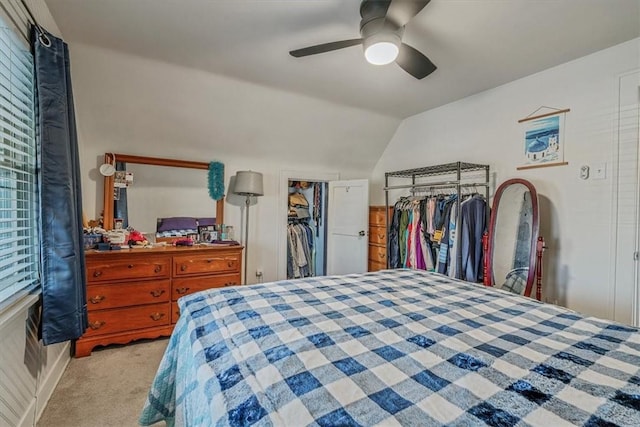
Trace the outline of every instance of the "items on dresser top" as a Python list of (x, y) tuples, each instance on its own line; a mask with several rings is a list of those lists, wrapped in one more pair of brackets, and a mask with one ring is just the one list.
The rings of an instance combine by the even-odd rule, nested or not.
[(180, 245), (185, 245), (183, 240), (188, 239), (195, 242), (230, 241), (234, 240), (234, 231), (233, 226), (216, 223), (216, 218), (175, 217), (168, 218), (157, 218), (157, 228), (155, 236), (156, 241), (161, 242), (166, 242), (181, 241)]
[(96, 345), (123, 344), (142, 338), (154, 338), (170, 335), (179, 316), (177, 301), (182, 296), (210, 288), (232, 286), (241, 284), (242, 245), (229, 245), (174, 247), (156, 247), (143, 250), (98, 251), (86, 250), (87, 299), (89, 327), (82, 337), (75, 342), (75, 357), (89, 356)]

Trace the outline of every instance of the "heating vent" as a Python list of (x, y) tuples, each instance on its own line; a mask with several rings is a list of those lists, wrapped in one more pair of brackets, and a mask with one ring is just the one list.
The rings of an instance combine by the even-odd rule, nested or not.
[(24, 302), (24, 307), (10, 310), (0, 315), (0, 427), (26, 427), (33, 426), (43, 410), (70, 359), (69, 342), (43, 347), (38, 340), (37, 331), (39, 307), (35, 296)]
[(0, 367), (0, 425), (7, 426), (33, 426), (35, 415), (35, 400), (39, 362), (39, 346), (37, 338), (37, 328), (32, 305), (32, 309), (26, 308), (5, 320), (0, 326), (0, 358), (1, 362)]

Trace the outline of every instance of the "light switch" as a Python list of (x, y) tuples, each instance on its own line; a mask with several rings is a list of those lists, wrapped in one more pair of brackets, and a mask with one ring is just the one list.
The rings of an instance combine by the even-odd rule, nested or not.
[(593, 164), (591, 168), (591, 175), (592, 179), (597, 180), (601, 180), (606, 179), (606, 163), (596, 163), (598, 164)]
[(587, 180), (589, 177), (589, 171), (590, 169), (588, 165), (582, 165), (580, 169), (580, 178), (584, 180)]

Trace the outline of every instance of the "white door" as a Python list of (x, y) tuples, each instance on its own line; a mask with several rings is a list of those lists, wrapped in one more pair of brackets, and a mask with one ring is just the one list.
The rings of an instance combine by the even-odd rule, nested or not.
[(350, 180), (348, 181), (329, 181), (328, 214), (327, 271), (329, 275), (367, 272), (368, 246), (368, 206), (369, 194), (368, 180)]
[(640, 176), (639, 171), (640, 147), (640, 71), (621, 76), (619, 82), (619, 93), (617, 145), (617, 204), (616, 245), (611, 255), (611, 260), (614, 266), (615, 285), (613, 289), (614, 298), (612, 307), (614, 320), (628, 324), (640, 324), (640, 302), (639, 281), (640, 269), (638, 258), (640, 231), (640, 213), (639, 202)]

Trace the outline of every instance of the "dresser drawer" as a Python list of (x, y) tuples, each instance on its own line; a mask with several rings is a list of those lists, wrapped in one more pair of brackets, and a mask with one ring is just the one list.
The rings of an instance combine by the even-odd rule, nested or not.
[(170, 258), (166, 257), (145, 258), (137, 257), (129, 259), (109, 261), (93, 261), (87, 264), (87, 279), (89, 283), (110, 281), (132, 279), (155, 278), (168, 278), (170, 275)]
[(369, 259), (368, 266), (368, 271), (372, 272), (382, 270), (387, 268), (386, 263), (382, 263), (370, 260)]
[(239, 272), (241, 263), (239, 253), (235, 254), (217, 254), (190, 256), (178, 256), (174, 257), (174, 276), (184, 276), (197, 274), (235, 272)]
[(172, 300), (174, 301), (183, 296), (196, 292), (212, 288), (216, 288), (237, 285), (241, 284), (241, 276), (238, 272), (237, 274), (231, 274), (192, 278), (182, 278), (173, 280)]
[(137, 282), (130, 282), (118, 284), (109, 284), (91, 285), (87, 286), (87, 306), (89, 311), (94, 310), (116, 308), (146, 304), (150, 304), (169, 301), (171, 288), (170, 280), (161, 280)]
[(373, 206), (369, 208), (369, 224), (372, 225), (385, 226), (385, 211), (390, 212), (384, 207), (373, 207)]
[(386, 264), (387, 259), (386, 248), (373, 245), (369, 245), (369, 260), (374, 262)]
[(170, 302), (153, 304), (135, 307), (106, 310), (91, 311), (88, 313), (89, 323), (89, 327), (83, 336), (84, 337), (128, 331), (150, 327), (169, 325), (171, 321)]
[(384, 246), (386, 245), (386, 228), (377, 226), (369, 226), (369, 242), (374, 244), (378, 244)]

